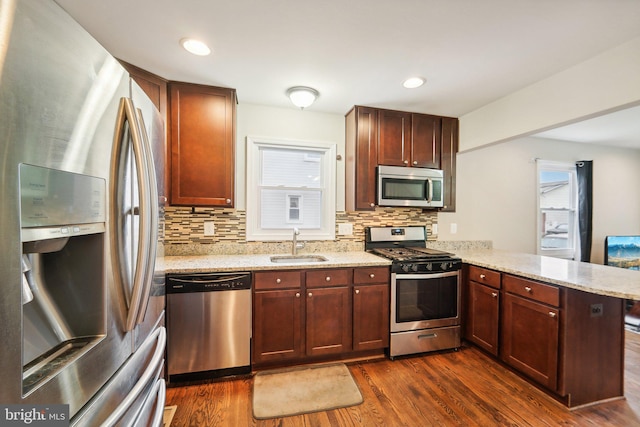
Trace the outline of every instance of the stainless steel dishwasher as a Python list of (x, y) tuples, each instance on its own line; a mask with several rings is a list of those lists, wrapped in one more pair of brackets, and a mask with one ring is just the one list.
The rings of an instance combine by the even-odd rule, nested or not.
[(167, 358), (169, 381), (192, 380), (250, 373), (251, 333), (251, 273), (247, 272), (217, 273), (167, 274)]

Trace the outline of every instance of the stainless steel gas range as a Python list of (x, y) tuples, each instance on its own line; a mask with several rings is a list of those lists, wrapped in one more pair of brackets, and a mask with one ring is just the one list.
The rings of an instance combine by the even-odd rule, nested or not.
[(390, 357), (440, 350), (458, 348), (461, 342), (460, 321), (460, 280), (461, 260), (450, 253), (426, 248), (426, 229), (422, 225), (408, 227), (370, 227), (365, 230), (365, 250), (392, 260), (391, 272), (390, 343)]

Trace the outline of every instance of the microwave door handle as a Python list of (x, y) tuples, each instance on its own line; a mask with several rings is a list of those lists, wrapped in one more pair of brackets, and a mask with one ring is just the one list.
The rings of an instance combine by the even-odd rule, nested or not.
[(432, 179), (428, 178), (427, 178), (428, 185), (428, 189), (427, 202), (430, 203), (432, 202), (433, 188), (433, 184)]

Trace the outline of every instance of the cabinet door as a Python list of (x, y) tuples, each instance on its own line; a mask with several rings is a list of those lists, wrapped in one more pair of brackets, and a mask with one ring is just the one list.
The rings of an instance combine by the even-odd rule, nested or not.
[(182, 83), (170, 83), (171, 184), (171, 205), (233, 207), (235, 126), (235, 90)]
[(502, 342), (501, 357), (505, 362), (544, 386), (552, 390), (557, 390), (559, 327), (559, 320), (560, 310), (552, 307), (505, 292), (503, 301), (504, 307), (502, 329)]
[(351, 351), (351, 343), (352, 329), (350, 296), (349, 287), (334, 287), (330, 288), (315, 288), (307, 290), (306, 301), (306, 355), (311, 356), (344, 353)]
[(379, 110), (378, 115), (378, 127), (379, 131), (378, 148), (378, 164), (382, 165), (401, 166), (410, 166), (411, 122), (411, 113), (387, 110)]
[(389, 310), (389, 295), (390, 289), (388, 284), (368, 285), (354, 285), (353, 290), (353, 351), (377, 349), (385, 348), (389, 346), (390, 323)]
[(374, 210), (376, 200), (376, 175), (378, 132), (378, 112), (375, 108), (361, 107), (356, 107), (346, 115), (346, 145), (345, 182), (346, 186), (345, 199), (347, 211), (360, 210)]
[(441, 156), (440, 167), (444, 172), (444, 184), (443, 188), (444, 194), (444, 206), (440, 211), (447, 212), (455, 212), (456, 208), (456, 156), (458, 149), (458, 118), (441, 117), (441, 122)]
[(302, 306), (303, 300), (299, 290), (278, 290), (274, 291), (268, 291), (254, 292), (253, 340), (253, 363), (270, 362), (298, 358), (304, 355), (302, 319)]
[(441, 145), (441, 117), (422, 114), (412, 114), (411, 119), (411, 166), (440, 169)]
[(494, 355), (498, 355), (499, 302), (500, 295), (498, 290), (473, 281), (469, 281), (469, 292), (468, 315), (466, 334), (467, 339)]

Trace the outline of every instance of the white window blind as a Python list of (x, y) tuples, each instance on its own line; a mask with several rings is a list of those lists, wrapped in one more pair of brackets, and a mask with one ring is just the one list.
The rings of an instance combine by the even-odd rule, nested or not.
[(336, 145), (331, 143), (299, 141), (285, 141), (262, 138), (247, 137), (247, 240), (290, 240), (294, 226), (300, 230), (302, 239), (319, 240), (335, 238), (335, 157)]
[(575, 258), (578, 239), (577, 228), (577, 183), (575, 167), (574, 163), (557, 162), (537, 160), (538, 188), (538, 245), (538, 254), (570, 259)]

